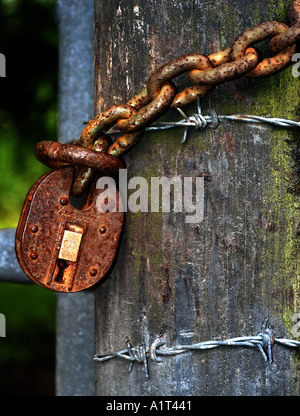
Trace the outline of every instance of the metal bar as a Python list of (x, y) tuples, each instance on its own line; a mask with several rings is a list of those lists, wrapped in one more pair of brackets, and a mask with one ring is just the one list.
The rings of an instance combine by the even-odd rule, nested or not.
[[(59, 55), (60, 66), (59, 71), (59, 118), (58, 135), (59, 141), (65, 143), (79, 137), (83, 127), (83, 121), (90, 118), (93, 113), (94, 75), (93, 26), (94, 21), (93, 6), (93, 0), (57, 0), (57, 12), (60, 38)], [(94, 378), (94, 364), (92, 358), (94, 351), (94, 291), (85, 291), (77, 293), (57, 295), (57, 345), (56, 368), (56, 395), (61, 396), (91, 396), (95, 395)]]
[(27, 277), (20, 267), (17, 260), (15, 252), (15, 229), (1, 229), (0, 232), (0, 281), (13, 283), (32, 284), (31, 280)]

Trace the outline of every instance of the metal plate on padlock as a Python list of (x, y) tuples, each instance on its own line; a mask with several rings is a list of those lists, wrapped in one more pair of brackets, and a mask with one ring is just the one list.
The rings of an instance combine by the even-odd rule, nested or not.
[(103, 190), (94, 188), (91, 205), (81, 210), (74, 208), (69, 199), (69, 192), (71, 188), (74, 172), (74, 167), (65, 167), (45, 174), (36, 182), (30, 190), (25, 201), (16, 233), (16, 252), (19, 263), (28, 277), (41, 286), (60, 292), (76, 292), (87, 288), (98, 282), (109, 270), (113, 262), (122, 228), (124, 215), (121, 208), (121, 203), (117, 189), (110, 187), (105, 190), (106, 196), (115, 202), (115, 211), (100, 212), (97, 203), (97, 198)]

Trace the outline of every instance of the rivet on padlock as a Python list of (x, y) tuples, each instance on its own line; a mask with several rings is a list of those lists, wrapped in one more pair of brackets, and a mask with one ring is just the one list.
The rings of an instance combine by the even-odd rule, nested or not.
[[(76, 292), (87, 288), (98, 282), (109, 270), (113, 262), (123, 224), (123, 213), (121, 208), (119, 195), (116, 189), (111, 196), (117, 204), (114, 212), (98, 212), (96, 200), (101, 191), (95, 188), (95, 183), (92, 191), (93, 197), (90, 205), (81, 210), (74, 208), (70, 201), (69, 195), (74, 176), (75, 168), (68, 166), (47, 173), (40, 178), (30, 190), (25, 201), (16, 233), (16, 252), (18, 260), (23, 270), (35, 283), (58, 292)], [(117, 159), (115, 169), (120, 168), (124, 165)]]

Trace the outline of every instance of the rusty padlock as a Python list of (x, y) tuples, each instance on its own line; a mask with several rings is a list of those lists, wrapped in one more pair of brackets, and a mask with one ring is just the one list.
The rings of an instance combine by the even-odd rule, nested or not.
[[(76, 292), (88, 288), (96, 283), (107, 273), (111, 266), (116, 252), (123, 223), (123, 214), (118, 191), (112, 192), (112, 188), (106, 190), (106, 196), (115, 202), (114, 211), (99, 212), (97, 198), (103, 190), (97, 189), (95, 181), (90, 191), (91, 201), (82, 209), (76, 209), (72, 204), (69, 196), (74, 176), (75, 167), (67, 166), (46, 173), (34, 184), (28, 193), (23, 207), (16, 233), (16, 252), (18, 260), (23, 270), (35, 283), (58, 292)], [(63, 149), (72, 155), (72, 147), (58, 143), (44, 142), (57, 155), (63, 153), (56, 151)], [(123, 166), (122, 162), (109, 156), (99, 154), (98, 159), (105, 158), (115, 163), (110, 170), (115, 171)], [(89, 158), (88, 166), (92, 166), (97, 165), (97, 154)], [(89, 152), (89, 149), (82, 149), (82, 153)], [(56, 159), (55, 163), (60, 163)], [(88, 165), (85, 160), (84, 165)], [(108, 167), (103, 170), (107, 171)], [(75, 160), (75, 164), (79, 162)]]

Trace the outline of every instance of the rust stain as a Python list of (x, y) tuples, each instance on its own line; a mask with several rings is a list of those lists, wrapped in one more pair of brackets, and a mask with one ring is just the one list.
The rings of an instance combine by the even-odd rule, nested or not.
[(167, 250), (164, 250), (164, 263), (163, 270), (165, 278), (165, 279), (161, 281), (161, 293), (162, 301), (163, 305), (165, 305), (171, 301), (173, 304), (172, 299), (172, 290), (170, 284), (170, 264), (169, 255)]
[(233, 135), (228, 132), (226, 132), (225, 135), (225, 142), (226, 148), (228, 153), (234, 156), (239, 147), (239, 143), (235, 138)]
[(243, 93), (238, 91), (234, 82), (231, 82), (229, 85), (230, 88), (233, 96), (236, 100), (244, 104), (245, 105), (248, 99), (248, 97), (244, 94)]
[(220, 135), (218, 138), (218, 144), (221, 149), (224, 145), (228, 154), (235, 156), (239, 148), (239, 142), (230, 132), (226, 132), (224, 135)]

